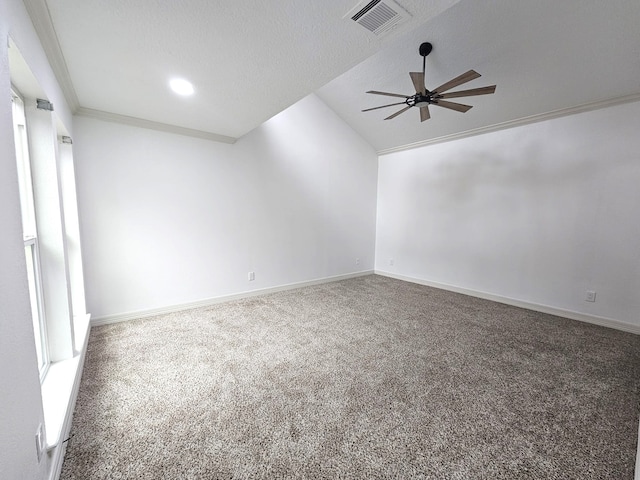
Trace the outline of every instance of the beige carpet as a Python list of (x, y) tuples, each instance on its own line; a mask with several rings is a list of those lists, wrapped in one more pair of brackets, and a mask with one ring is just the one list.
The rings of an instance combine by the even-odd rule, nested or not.
[(374, 275), (92, 329), (86, 363), (61, 479), (271, 479), (287, 478), (500, 479), (632, 479), (636, 452), (640, 391), (640, 336), (547, 315)]

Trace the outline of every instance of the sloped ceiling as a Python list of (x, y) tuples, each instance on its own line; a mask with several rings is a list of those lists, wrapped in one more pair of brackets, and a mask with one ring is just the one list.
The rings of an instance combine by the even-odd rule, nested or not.
[[(161, 1), (141, 0), (24, 0), (72, 107), (80, 113), (146, 121), (209, 134), (211, 139), (232, 142), (313, 91), (380, 152), (535, 118), (554, 112), (558, 114), (602, 104), (640, 99), (640, 3), (636, 0), (483, 0), (397, 0), (413, 17), (386, 36), (377, 37), (343, 17), (358, 2), (339, 0), (236, 0), (229, 2), (199, 0)], [(495, 95), (457, 99), (474, 107), (467, 114), (431, 107), (432, 119), (421, 124), (415, 108), (390, 121), (383, 120), (395, 107), (362, 114), (361, 109), (392, 102), (387, 98), (364, 94), (371, 89), (408, 94), (414, 94), (408, 72), (422, 69), (418, 46), (428, 40), (435, 48), (427, 59), (426, 84), (432, 88), (472, 68), (484, 76), (465, 85), (465, 89), (497, 83)], [(175, 96), (166, 86), (171, 77), (185, 77), (195, 84), (196, 94), (188, 98)]]
[[(53, 36), (45, 44), (57, 43), (80, 109), (89, 109), (179, 126), (233, 138), (238, 138), (379, 50), (390, 40), (436, 16), (459, 0), (403, 0), (402, 4), (412, 15), (411, 19), (386, 36), (378, 37), (344, 17), (358, 2), (354, 0), (324, 0), (313, 2), (306, 0), (235, 0), (231, 1), (187, 0), (157, 1), (143, 0), (26, 0), (28, 9), (40, 32), (47, 29), (46, 20), (50, 18)], [(168, 90), (168, 80), (174, 77), (183, 77), (194, 83), (196, 94), (188, 98), (178, 97)]]
[[(320, 89), (319, 96), (380, 152), (475, 130), (481, 130), (577, 110), (602, 104), (640, 99), (640, 0), (604, 2), (596, 0), (496, 0), (472, 1), (461, 2), (403, 37)], [(421, 71), (423, 58), (418, 55), (418, 45), (426, 41), (433, 43), (433, 50), (427, 58), (426, 88), (434, 88), (471, 68), (483, 76), (451, 91), (496, 84), (497, 88), (493, 95), (458, 98), (452, 100), (474, 106), (464, 113), (431, 106), (431, 120), (420, 123), (418, 109), (412, 109), (392, 120), (382, 120), (401, 106), (364, 113), (360, 109), (392, 103), (393, 98), (366, 94), (367, 89), (408, 94), (414, 94), (408, 71)]]

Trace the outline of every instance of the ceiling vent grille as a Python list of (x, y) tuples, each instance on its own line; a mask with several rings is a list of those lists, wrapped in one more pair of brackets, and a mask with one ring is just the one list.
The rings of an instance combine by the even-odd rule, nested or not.
[(410, 18), (410, 16), (405, 10), (392, 0), (375, 0), (369, 1), (365, 0), (352, 9), (344, 18), (349, 18), (376, 35), (380, 35), (388, 32), (392, 29)]

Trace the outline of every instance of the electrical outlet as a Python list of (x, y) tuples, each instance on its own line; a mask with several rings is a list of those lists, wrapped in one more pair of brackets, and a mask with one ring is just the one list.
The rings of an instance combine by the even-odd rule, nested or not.
[(249, 272), (248, 275), (248, 280), (250, 281), (254, 281), (255, 279), (255, 272)]
[(360, 258), (356, 258), (355, 260), (355, 264), (358, 265), (360, 264)]
[(39, 424), (35, 437), (36, 447), (37, 459), (39, 463), (41, 459), (46, 447), (45, 433), (43, 424)]
[(389, 265), (391, 266), (395, 265), (393, 264), (395, 263), (393, 258), (390, 258), (389, 261)]
[(585, 301), (590, 302), (595, 302), (596, 300), (596, 292), (594, 291), (587, 291), (586, 294)]

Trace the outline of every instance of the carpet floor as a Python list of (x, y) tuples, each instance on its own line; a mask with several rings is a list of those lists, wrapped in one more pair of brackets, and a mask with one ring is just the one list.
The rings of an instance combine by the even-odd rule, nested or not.
[(383, 277), (374, 275), (93, 328), (90, 335), (85, 367), (62, 471), (61, 480), (126, 479), (465, 479), (633, 479), (637, 441), (640, 394), (640, 336)]

